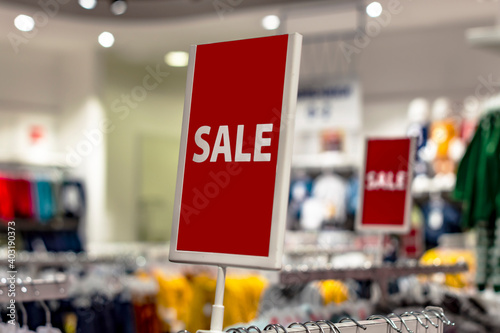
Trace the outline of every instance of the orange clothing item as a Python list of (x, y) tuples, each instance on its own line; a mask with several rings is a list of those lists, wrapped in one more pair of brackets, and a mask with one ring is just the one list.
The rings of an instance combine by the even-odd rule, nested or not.
[(436, 121), (431, 124), (430, 137), (431, 140), (436, 143), (437, 146), (436, 159), (448, 159), (448, 153), (449, 145), (453, 138), (457, 137), (458, 133), (454, 121), (450, 119), (445, 119), (440, 121)]

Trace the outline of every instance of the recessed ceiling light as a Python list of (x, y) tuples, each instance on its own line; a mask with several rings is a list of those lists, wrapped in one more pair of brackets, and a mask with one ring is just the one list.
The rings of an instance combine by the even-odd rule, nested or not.
[(164, 59), (166, 63), (170, 66), (175, 67), (184, 67), (188, 65), (189, 55), (187, 52), (181, 51), (173, 51), (166, 54)]
[(267, 30), (276, 30), (280, 25), (280, 20), (278, 16), (274, 15), (267, 15), (269, 16), (265, 16), (262, 20), (262, 26)]
[(17, 29), (24, 32), (28, 32), (33, 30), (35, 25), (35, 21), (32, 17), (27, 15), (22, 14), (17, 16), (14, 20), (14, 24)]
[(373, 18), (380, 16), (383, 10), (382, 5), (378, 2), (372, 2), (366, 7), (366, 11), (367, 15)]
[(115, 40), (113, 34), (109, 32), (103, 32), (99, 35), (98, 40), (99, 44), (104, 47), (107, 48), (111, 47), (114, 43)]
[(78, 0), (79, 5), (84, 8), (89, 10), (95, 8), (95, 7), (97, 4), (97, 0)]
[(112, 0), (112, 2), (110, 8), (111, 12), (115, 15), (121, 15), (125, 13), (127, 9), (127, 4), (125, 0)]

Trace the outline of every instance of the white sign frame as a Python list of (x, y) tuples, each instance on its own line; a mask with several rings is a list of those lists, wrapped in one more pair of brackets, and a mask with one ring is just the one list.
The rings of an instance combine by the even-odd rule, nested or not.
[[(177, 240), (178, 236), (182, 194), (188, 135), (195, 62), (197, 45), (191, 46), (189, 60), (181, 139), (174, 206), (172, 229), (172, 236), (170, 246), (169, 260), (173, 262), (252, 268), (275, 270), (281, 269), (282, 265), (283, 248), (286, 225), (286, 215), (288, 203), (288, 196), (295, 121), (295, 111), (297, 99), (302, 37), (299, 33), (288, 34), (288, 43), (286, 61), (279, 142), (275, 181), (274, 198), (272, 213), (272, 223), (270, 236), (269, 253), (267, 257), (216, 253), (177, 250)], [(252, 242), (252, 239), (245, 239), (244, 234), (234, 239), (228, 239), (227, 242), (237, 242), (241, 241)]]

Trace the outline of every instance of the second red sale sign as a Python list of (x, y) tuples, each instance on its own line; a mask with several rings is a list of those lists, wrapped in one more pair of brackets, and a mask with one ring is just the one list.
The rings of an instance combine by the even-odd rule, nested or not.
[(411, 195), (411, 186), (415, 156), (415, 138), (397, 138), (395, 139), (368, 139), (366, 143), (366, 150), (365, 169), (361, 178), (361, 206), (357, 215), (356, 228), (358, 230), (400, 233), (405, 233), (409, 231), (410, 225)]

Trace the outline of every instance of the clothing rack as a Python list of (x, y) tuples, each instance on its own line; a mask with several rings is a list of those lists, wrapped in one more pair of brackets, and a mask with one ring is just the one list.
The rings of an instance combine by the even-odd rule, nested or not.
[(323, 255), (328, 257), (328, 260), (331, 260), (334, 255), (344, 254), (348, 252), (354, 252), (360, 250), (353, 246), (347, 247), (329, 248), (325, 248), (317, 246), (302, 246), (296, 248), (285, 251), (285, 255), (296, 258), (297, 257), (312, 256)]
[(280, 273), (280, 282), (285, 285), (290, 285), (303, 284), (311, 281), (331, 279), (336, 279), (343, 280), (347, 279), (366, 280), (373, 280), (379, 283), (382, 293), (383, 299), (387, 299), (388, 293), (388, 283), (391, 279), (404, 276), (420, 274), (427, 275), (438, 273), (457, 273), (469, 270), (467, 264), (445, 265), (421, 265), (415, 259), (410, 261), (399, 263), (385, 263), (381, 265), (375, 265), (371, 264), (360, 268), (336, 269), (329, 264), (322, 267), (312, 268), (305, 265), (301, 266), (286, 266), (284, 270)]
[(73, 168), (65, 163), (58, 163), (54, 161), (51, 163), (47, 163), (45, 164), (29, 162), (20, 160), (0, 160), (0, 170), (36, 170), (51, 169), (68, 170)]
[[(389, 332), (406, 333), (443, 333), (444, 327), (456, 325), (447, 318), (442, 309), (438, 307), (428, 306), (422, 311), (415, 311), (398, 314), (392, 313), (388, 315), (373, 315), (362, 321), (357, 321), (348, 317), (341, 319), (338, 324), (327, 320), (309, 321), (301, 323), (297, 322), (289, 324), (287, 327), (279, 324), (269, 324), (262, 330), (256, 326), (230, 328), (225, 331), (228, 333), (232, 332), (239, 333), (248, 333), (253, 330), (259, 333), (267, 332), (276, 333), (356, 333), (360, 332), (367, 333), (385, 333)], [(187, 331), (181, 331), (178, 333), (190, 333)]]
[[(33, 266), (42, 268), (43, 267), (65, 267), (73, 265), (87, 265), (112, 263), (117, 264), (137, 265), (141, 260), (139, 255), (125, 254), (120, 255), (112, 254), (94, 255), (83, 252), (79, 253), (69, 252), (31, 252), (23, 251), (17, 253), (16, 266)], [(0, 260), (7, 260), (3, 256)]]
[[(59, 273), (50, 279), (35, 279), (27, 278), (23, 280), (17, 279), (16, 280), (14, 289), (12, 285), (6, 278), (1, 278), (0, 289), (0, 303), (11, 303), (13, 299), (16, 302), (26, 302), (46, 300), (54, 300), (67, 298), (68, 294), (69, 282), (64, 274)], [(11, 294), (14, 290), (15, 295)]]

